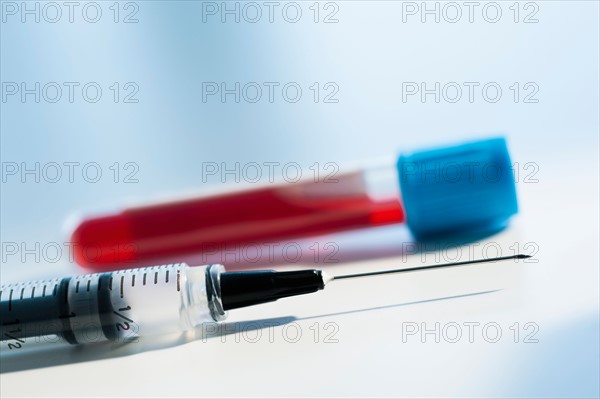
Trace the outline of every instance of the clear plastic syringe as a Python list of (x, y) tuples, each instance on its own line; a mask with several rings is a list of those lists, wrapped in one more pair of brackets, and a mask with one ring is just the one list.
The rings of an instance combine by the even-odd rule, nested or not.
[(61, 278), (51, 280), (2, 285), (0, 289), (0, 337), (3, 351), (23, 348), (34, 342), (85, 344), (107, 340), (127, 342), (143, 335), (164, 334), (192, 329), (205, 323), (224, 320), (229, 310), (274, 301), (281, 298), (315, 292), (322, 289), (330, 281), (384, 274), (408, 272), (511, 259), (524, 259), (529, 255), (516, 255), (505, 257), (364, 273), (331, 277), (317, 269), (280, 272), (269, 270), (261, 270), (238, 272), (225, 272), (223, 265), (212, 265), (191, 267), (183, 263)]

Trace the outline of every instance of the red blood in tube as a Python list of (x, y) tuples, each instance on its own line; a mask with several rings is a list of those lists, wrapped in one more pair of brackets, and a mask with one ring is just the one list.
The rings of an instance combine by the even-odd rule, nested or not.
[(213, 248), (220, 248), (247, 243), (273, 242), (285, 239), (306, 237), (352, 229), (404, 222), (405, 216), (399, 198), (375, 200), (367, 195), (362, 177), (358, 174), (345, 175), (343, 184), (309, 183), (274, 185), (253, 189), (127, 209), (117, 214), (92, 218), (83, 221), (73, 233), (72, 238), (75, 260), (81, 265), (98, 271), (110, 269), (128, 262), (149, 260), (157, 258), (177, 260), (182, 254), (197, 253)]

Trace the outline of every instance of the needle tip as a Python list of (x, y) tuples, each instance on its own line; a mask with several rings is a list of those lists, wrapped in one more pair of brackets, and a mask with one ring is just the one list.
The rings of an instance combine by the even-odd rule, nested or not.
[(531, 255), (523, 254), (518, 254), (517, 256), (516, 254), (516, 259), (524, 259), (531, 258)]

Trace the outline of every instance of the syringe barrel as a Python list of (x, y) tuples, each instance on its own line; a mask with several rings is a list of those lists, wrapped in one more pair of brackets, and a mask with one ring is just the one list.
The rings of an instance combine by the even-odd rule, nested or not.
[(143, 335), (163, 334), (187, 330), (208, 322), (218, 321), (225, 317), (220, 298), (219, 278), (224, 269), (221, 265), (190, 267), (182, 263), (177, 264), (84, 275), (61, 279), (4, 285), (0, 289), (0, 338), (3, 350), (19, 349), (33, 342), (67, 342), (73, 344), (81, 344), (110, 340), (127, 342)]

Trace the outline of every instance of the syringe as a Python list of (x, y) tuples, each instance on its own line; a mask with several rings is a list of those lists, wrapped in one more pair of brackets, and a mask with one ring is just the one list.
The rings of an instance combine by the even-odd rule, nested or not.
[(3, 351), (27, 347), (29, 342), (66, 342), (72, 344), (85, 344), (107, 340), (127, 342), (143, 335), (163, 334), (192, 329), (208, 322), (220, 321), (226, 318), (228, 310), (274, 301), (281, 298), (315, 292), (324, 288), (327, 283), (338, 280), (386, 274), (419, 271), (512, 259), (525, 259), (529, 255), (516, 255), (503, 257), (346, 275), (330, 276), (320, 270), (304, 270), (280, 272), (272, 270), (259, 270), (227, 273), (222, 265), (212, 265), (191, 267), (183, 263), (61, 278), (51, 280), (2, 285), (0, 289), (0, 328)]

